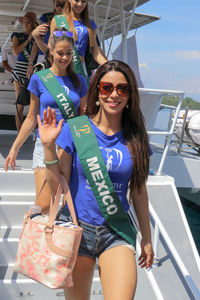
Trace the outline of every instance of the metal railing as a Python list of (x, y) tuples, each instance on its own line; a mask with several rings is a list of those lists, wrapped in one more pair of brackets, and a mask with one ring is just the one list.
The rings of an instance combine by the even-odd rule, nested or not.
[[(154, 241), (153, 245), (155, 256), (155, 263), (158, 262), (158, 258), (159, 238), (161, 234), (174, 258), (191, 292), (196, 299), (200, 300), (200, 293), (189, 272), (185, 266), (184, 263), (178, 253), (167, 232), (155, 211), (150, 202), (149, 207), (150, 213), (153, 219), (155, 224), (154, 233)], [(168, 129), (165, 131), (154, 130), (148, 131), (148, 135), (158, 135), (166, 137), (164, 145), (163, 154), (162, 154), (160, 162), (156, 175), (160, 175), (163, 169), (167, 154), (169, 150), (177, 121), (181, 107), (184, 95), (184, 92), (176, 91), (164, 91), (160, 90), (161, 97), (168, 95), (168, 96), (172, 96), (179, 97), (179, 101), (177, 107), (168, 106), (167, 104), (163, 106), (170, 109), (170, 115), (168, 123)], [(174, 112), (174, 117), (172, 122), (172, 108)], [(152, 90), (145, 89), (144, 93), (145, 92), (151, 92)], [(157, 287), (155, 293), (160, 293)], [(162, 294), (157, 298), (162, 300)], [(137, 223), (134, 221), (135, 225)]]
[(179, 101), (177, 106), (175, 110), (175, 114), (170, 128), (168, 130), (164, 131), (155, 130), (149, 131), (148, 132), (149, 135), (157, 135), (164, 136), (167, 138), (165, 144), (165, 145), (161, 159), (156, 175), (160, 175), (162, 172), (166, 157), (170, 147), (171, 142), (174, 132), (176, 124), (178, 118), (182, 103), (184, 95), (184, 92), (178, 91), (162, 91), (161, 89), (160, 93), (164, 96), (169, 95), (167, 96), (172, 96), (179, 97)]
[[(200, 292), (192, 278), (189, 272), (185, 266), (183, 261), (177, 251), (164, 226), (163, 225), (150, 202), (149, 204), (149, 208), (150, 214), (154, 222), (154, 240), (153, 244), (154, 254), (155, 259), (154, 260), (154, 266), (158, 265), (159, 259), (158, 251), (159, 243), (159, 239), (160, 235), (161, 235), (173, 257), (181, 273), (187, 284), (190, 291), (195, 298), (196, 300), (200, 300)], [(147, 274), (152, 285), (152, 287), (156, 296), (158, 300), (164, 299), (161, 291), (151, 271), (150, 270), (150, 274)], [(134, 225), (137, 230), (140, 237), (141, 239), (141, 233), (140, 235), (138, 224), (136, 220), (135, 214), (130, 209), (129, 214)], [(140, 251), (140, 246), (138, 242), (137, 247)]]
[(165, 241), (177, 264), (191, 292), (196, 299), (200, 300), (200, 293), (189, 272), (185, 266), (184, 263), (178, 253), (168, 234), (159, 218), (150, 202), (149, 207), (150, 213), (155, 223), (154, 242), (154, 253), (156, 258), (158, 258), (158, 249), (159, 237), (160, 233)]

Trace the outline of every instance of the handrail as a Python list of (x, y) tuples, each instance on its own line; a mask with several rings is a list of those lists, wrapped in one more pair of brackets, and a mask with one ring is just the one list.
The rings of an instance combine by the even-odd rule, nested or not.
[[(151, 204), (149, 202), (149, 207), (150, 213), (155, 222), (155, 227), (154, 246), (158, 241), (159, 231), (163, 237), (177, 264), (181, 272), (184, 277), (191, 292), (195, 297), (196, 299), (200, 300), (200, 292), (194, 282), (177, 251), (168, 234)], [(140, 92), (148, 93), (159, 93), (165, 95), (173, 95), (179, 97), (179, 101), (177, 107), (173, 107), (175, 111), (175, 115), (174, 116), (173, 121), (169, 130), (163, 131), (155, 130), (148, 131), (148, 135), (159, 135), (168, 137), (161, 159), (156, 175), (160, 175), (162, 171), (167, 154), (170, 146), (172, 137), (174, 133), (175, 127), (181, 107), (184, 95), (184, 92), (178, 91), (161, 90), (147, 89), (140, 89)], [(157, 254), (158, 251), (157, 244), (155, 250)], [(172, 107), (164, 106), (171, 109)]]
[(173, 95), (177, 97), (179, 97), (179, 101), (175, 111), (175, 113), (171, 127), (168, 131), (163, 131), (155, 130), (157, 131), (150, 130), (152, 131), (147, 131), (149, 135), (162, 135), (168, 137), (167, 141), (165, 145), (163, 153), (161, 159), (156, 175), (160, 175), (162, 172), (163, 168), (166, 158), (171, 143), (172, 137), (173, 136), (176, 124), (181, 107), (184, 95), (184, 92), (180, 91), (161, 90), (147, 89), (143, 89), (143, 88), (138, 90), (151, 93), (160, 93), (164, 95)]
[[(173, 255), (173, 257), (177, 264), (191, 292), (192, 293), (196, 300), (200, 300), (200, 292), (197, 287), (191, 276), (189, 272), (185, 266), (175, 247), (168, 234), (159, 218), (150, 202), (149, 203), (149, 211), (155, 223), (154, 241), (154, 243), (156, 239), (158, 243), (158, 238), (159, 234), (161, 234), (168, 247), (170, 251)], [(141, 239), (141, 236), (137, 222), (133, 213), (130, 209), (129, 214), (132, 220), (134, 225), (137, 230), (140, 237)], [(154, 291), (156, 295), (160, 295), (156, 298), (158, 299), (162, 299), (162, 295), (160, 290), (158, 287), (157, 282), (155, 287), (153, 286)], [(156, 255), (158, 253), (157, 249), (158, 245), (156, 245), (156, 250), (154, 247), (154, 251)], [(137, 243), (137, 247), (139, 246)], [(155, 259), (157, 258), (155, 255)], [(154, 245), (155, 247), (155, 242)]]
[(149, 204), (149, 207), (150, 213), (154, 220), (156, 225), (158, 226), (160, 232), (173, 256), (177, 264), (187, 283), (190, 290), (197, 300), (200, 300), (200, 292), (197, 287), (192, 278), (189, 272), (185, 266), (184, 263), (178, 253), (168, 234), (159, 218), (150, 202)]
[[(149, 268), (151, 269), (145, 270), (149, 280), (152, 286), (153, 292), (154, 290), (155, 295), (158, 300), (164, 300), (164, 298), (158, 285), (153, 274), (152, 269), (153, 268)], [(128, 210), (130, 211), (128, 213), (135, 228), (137, 232), (137, 235), (139, 235), (141, 239), (141, 233), (139, 231), (139, 227), (135, 217), (132, 210)], [(138, 255), (139, 256), (141, 252), (141, 247), (137, 238), (136, 243), (136, 251)]]
[(139, 88), (139, 91), (142, 92), (157, 93), (161, 93), (165, 95), (174, 95), (179, 96), (185, 93), (183, 91), (171, 90), (156, 89), (144, 88)]

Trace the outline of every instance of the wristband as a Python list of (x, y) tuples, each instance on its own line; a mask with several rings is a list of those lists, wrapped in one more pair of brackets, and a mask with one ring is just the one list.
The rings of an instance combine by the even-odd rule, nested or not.
[(30, 62), (29, 60), (28, 65), (32, 65), (33, 67), (33, 62)]
[(53, 165), (58, 163), (59, 162), (59, 158), (57, 156), (57, 159), (53, 161), (46, 161), (44, 158), (43, 163), (46, 165)]

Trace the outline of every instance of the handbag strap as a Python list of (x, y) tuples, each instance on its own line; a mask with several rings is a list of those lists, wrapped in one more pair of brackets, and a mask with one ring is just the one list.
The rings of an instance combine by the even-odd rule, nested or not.
[(79, 117), (68, 120), (68, 122), (71, 132), (82, 167), (85, 175), (88, 181), (102, 213), (105, 219), (107, 224), (115, 231), (132, 245), (136, 246), (136, 233), (135, 229), (131, 223), (117, 194), (114, 188), (108, 172), (102, 155), (94, 132), (87, 116), (79, 116)]
[(48, 224), (51, 226), (53, 226), (57, 214), (60, 201), (60, 198), (63, 192), (63, 197), (65, 197), (72, 219), (74, 224), (78, 226), (78, 224), (77, 220), (73, 203), (69, 187), (66, 179), (65, 179), (63, 175), (61, 175), (60, 182), (59, 186), (58, 187), (57, 192), (55, 198), (51, 197), (50, 208)]
[[(58, 211), (60, 201), (60, 197), (64, 191), (64, 193), (63, 197), (66, 199), (73, 222), (78, 228), (80, 231), (80, 226), (79, 228), (78, 224), (71, 195), (70, 190), (66, 179), (61, 174), (60, 183), (58, 187), (57, 192), (55, 197), (51, 197), (50, 208), (49, 217), (44, 229), (46, 242), (49, 248), (52, 251), (56, 254), (65, 257), (71, 257), (73, 254), (77, 249), (72, 250), (74, 251), (67, 251), (57, 247), (54, 242), (52, 238), (52, 234), (54, 230), (54, 222), (56, 218)], [(20, 237), (20, 239), (22, 235), (26, 224), (28, 219), (29, 219), (32, 211), (33, 206), (27, 214), (26, 214), (23, 226)], [(36, 200), (36, 202), (39, 197), (44, 187), (47, 182), (46, 179), (45, 179), (37, 196)]]
[(73, 103), (71, 99), (67, 94), (64, 89), (60, 84), (50, 69), (45, 69), (35, 73), (37, 74), (37, 75), (43, 83), (50, 93), (56, 102), (61, 112), (65, 119), (66, 121), (68, 118), (72, 118), (76, 116), (76, 110)]
[(60, 183), (57, 190), (56, 196), (51, 198), (50, 211), (48, 221), (46, 225), (44, 230), (45, 232), (45, 238), (48, 246), (52, 251), (58, 255), (65, 257), (70, 257), (77, 249), (72, 250), (74, 251), (67, 251), (57, 247), (54, 243), (52, 239), (52, 235), (54, 228), (54, 221), (55, 221), (58, 210), (60, 199), (62, 192), (63, 192), (67, 202), (70, 213), (72, 217), (73, 223), (77, 226), (79, 225), (78, 224), (71, 195), (69, 187), (66, 179), (61, 174)]
[[(73, 59), (73, 63), (74, 71), (77, 73), (83, 75), (87, 80), (87, 77), (84, 71), (82, 63), (80, 59), (80, 57), (78, 51), (76, 47), (75, 43), (74, 41), (73, 52), (74, 50)], [(54, 17), (56, 24), (57, 27), (63, 27), (70, 31), (69, 25), (68, 25), (66, 17), (63, 15), (55, 15)]]

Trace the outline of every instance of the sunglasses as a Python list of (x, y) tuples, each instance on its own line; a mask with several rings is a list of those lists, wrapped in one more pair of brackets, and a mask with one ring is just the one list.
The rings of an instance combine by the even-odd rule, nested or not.
[(126, 97), (129, 96), (130, 91), (129, 84), (127, 83), (119, 83), (115, 88), (114, 85), (112, 83), (108, 82), (103, 82), (101, 81), (98, 86), (100, 93), (103, 95), (109, 96), (115, 89), (117, 93), (117, 94), (122, 97)]
[(73, 39), (73, 33), (69, 31), (54, 31), (53, 33), (53, 37), (54, 36), (58, 38), (63, 36), (64, 35), (65, 35), (69, 38)]
[(57, 7), (61, 7), (63, 9), (65, 5), (65, 2), (62, 2), (56, 1), (55, 6)]
[(88, 1), (84, 0), (74, 0), (77, 4), (78, 3), (81, 1), (82, 3), (83, 4), (84, 4)]

